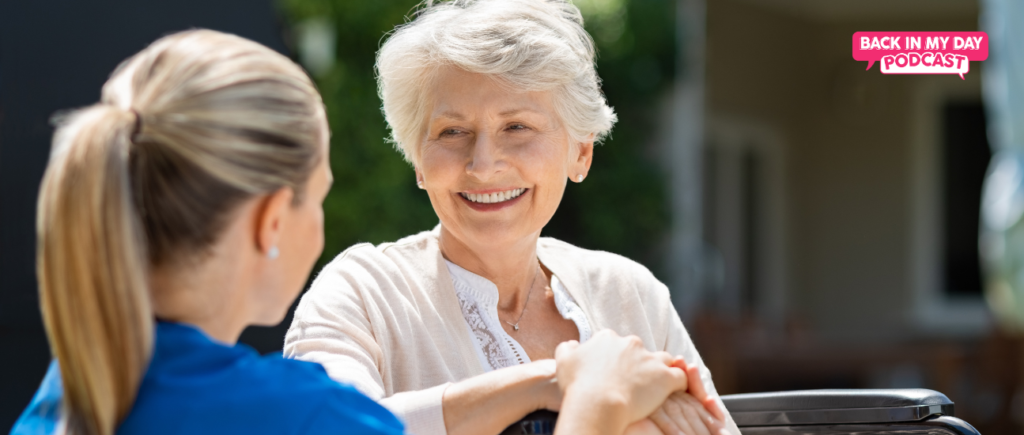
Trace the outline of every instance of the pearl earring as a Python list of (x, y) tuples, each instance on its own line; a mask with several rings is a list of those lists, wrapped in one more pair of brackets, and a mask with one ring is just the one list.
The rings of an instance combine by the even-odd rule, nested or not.
[(272, 260), (278, 258), (280, 253), (278, 247), (274, 246), (269, 249), (267, 253), (267, 257)]
[(581, 182), (580, 183), (584, 180), (584, 176), (582, 174), (578, 174), (580, 175), (577, 175), (577, 182)]
[(424, 183), (422, 179), (418, 180), (417, 181), (417, 187), (421, 189), (424, 189)]

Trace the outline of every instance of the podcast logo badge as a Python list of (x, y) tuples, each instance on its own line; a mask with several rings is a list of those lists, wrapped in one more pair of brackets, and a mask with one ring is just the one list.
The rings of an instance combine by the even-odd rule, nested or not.
[(868, 61), (867, 69), (871, 68), (875, 62), (880, 62), (880, 69), (883, 74), (958, 74), (962, 80), (969, 71), (970, 61), (982, 61), (988, 58), (988, 35), (984, 32), (855, 32), (852, 39), (852, 53), (855, 61)]

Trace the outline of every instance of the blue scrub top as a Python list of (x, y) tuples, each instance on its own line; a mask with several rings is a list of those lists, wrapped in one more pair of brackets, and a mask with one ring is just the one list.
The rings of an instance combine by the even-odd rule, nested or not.
[[(330, 379), (319, 364), (283, 359), (278, 355), (262, 357), (250, 347), (243, 345), (228, 346), (215, 342), (198, 329), (182, 324), (159, 322), (156, 328), (155, 349), (149, 368), (142, 382), (133, 408), (117, 430), (118, 435), (210, 434), (243, 433), (252, 435), (265, 434), (403, 434), (404, 426), (394, 415), (350, 386), (340, 384)], [(32, 401), (12, 429), (11, 435), (53, 435), (60, 418), (62, 390), (59, 366), (54, 361)]]

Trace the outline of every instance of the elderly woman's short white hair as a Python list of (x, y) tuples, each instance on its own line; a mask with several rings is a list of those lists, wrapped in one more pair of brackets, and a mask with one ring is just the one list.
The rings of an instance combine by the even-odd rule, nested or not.
[(398, 27), (378, 52), (377, 65), (379, 91), (386, 120), (390, 127), (392, 139), (408, 161), (415, 164), (419, 159), (419, 146), (425, 135), (430, 89), (437, 71), (453, 66), (468, 72), (489, 75), (519, 91), (551, 91), (557, 113), (574, 142), (600, 141), (609, 133), (617, 118), (605, 100), (594, 65), (595, 50), (593, 41), (583, 27), (583, 20), (578, 9), (569, 2), (560, 0), (458, 0), (436, 3), (428, 0), (413, 21)]

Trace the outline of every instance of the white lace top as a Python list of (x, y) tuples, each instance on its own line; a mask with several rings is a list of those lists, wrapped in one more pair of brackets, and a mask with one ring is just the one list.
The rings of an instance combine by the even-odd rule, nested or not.
[[(505, 331), (497, 314), (498, 289), (492, 282), (449, 261), (445, 260), (450, 273), (467, 327), (476, 344), (477, 355), (484, 369), (488, 371), (530, 362), (529, 358), (520, 344)], [(566, 319), (573, 321), (577, 326), (581, 344), (592, 336), (591, 325), (585, 314), (557, 277), (552, 273), (551, 287), (558, 312)]]

